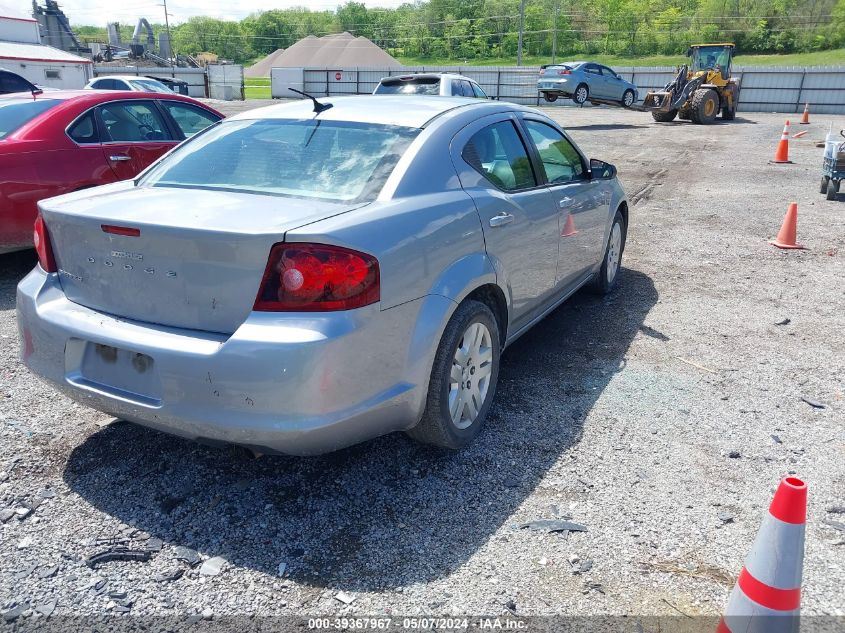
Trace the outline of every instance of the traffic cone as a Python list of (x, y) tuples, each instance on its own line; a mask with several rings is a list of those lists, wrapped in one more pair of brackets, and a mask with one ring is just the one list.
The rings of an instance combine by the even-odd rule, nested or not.
[(788, 158), (789, 121), (787, 120), (784, 127), (781, 138), (779, 142), (772, 162), (775, 163), (792, 163)]
[(793, 202), (789, 204), (782, 226), (777, 236), (774, 240), (770, 240), (769, 243), (781, 249), (804, 249), (804, 246), (796, 243), (798, 204)]
[(566, 220), (563, 231), (561, 233), (561, 237), (568, 237), (576, 235), (578, 232), (575, 226), (573, 217), (571, 213), (569, 213)]
[(801, 124), (808, 124), (810, 123), (809, 118), (809, 103), (805, 101), (805, 106), (800, 123)]
[(800, 600), (806, 519), (807, 485), (796, 477), (787, 477), (781, 481), (765, 518), (730, 596), (727, 608), (717, 627), (717, 633), (797, 633), (799, 629)]

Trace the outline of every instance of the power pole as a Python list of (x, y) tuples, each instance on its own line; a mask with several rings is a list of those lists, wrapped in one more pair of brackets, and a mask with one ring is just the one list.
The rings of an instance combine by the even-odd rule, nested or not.
[(556, 4), (554, 14), (553, 31), (552, 54), (552, 63), (554, 64), (556, 60), (557, 36), (557, 26), (560, 8), (560, 4)]
[(524, 18), (525, 6), (526, 0), (520, 0), (519, 28), (518, 37), (517, 66), (522, 66), (523, 37), (524, 23)]
[(163, 0), (164, 13), (165, 17), (166, 29), (168, 41), (169, 53), (169, 58), (172, 66), (176, 65), (175, 64), (173, 51), (174, 53), (173, 42), (171, 37), (171, 33), (169, 25), (169, 19), (167, 9), (166, 0)]

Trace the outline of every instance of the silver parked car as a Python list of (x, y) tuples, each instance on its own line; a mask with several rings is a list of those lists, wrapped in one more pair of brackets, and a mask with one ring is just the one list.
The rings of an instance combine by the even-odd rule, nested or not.
[(537, 82), (538, 90), (547, 102), (554, 102), (561, 96), (569, 98), (581, 105), (589, 100), (617, 101), (625, 107), (629, 107), (637, 101), (637, 86), (623, 79), (614, 71), (606, 66), (590, 62), (566, 62), (542, 67)]
[(464, 446), (479, 432), (494, 399), (501, 351), (583, 285), (608, 293), (617, 281), (628, 221), (628, 205), (612, 165), (587, 158), (554, 122), (536, 110), (500, 102), (447, 98), (373, 96), (336, 98), (327, 103), (305, 101), (253, 110), (225, 120), (180, 145), (138, 178), (42, 201), (35, 232), (40, 264), (18, 285), (17, 304), (22, 356), (27, 366), (72, 398), (120, 418), (189, 438), (246, 445), (257, 451), (308, 454), (326, 452), (394, 431), (405, 431), (421, 441), (452, 448)]

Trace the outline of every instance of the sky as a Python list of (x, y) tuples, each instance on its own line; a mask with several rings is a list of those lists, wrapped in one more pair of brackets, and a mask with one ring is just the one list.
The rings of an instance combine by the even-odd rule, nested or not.
[[(264, 10), (289, 8), (296, 6), (304, 6), (314, 10), (334, 9), (346, 0), (167, 0), (167, 7), (172, 24), (178, 24), (193, 16), (202, 15), (222, 19), (239, 20), (251, 13)], [(59, 4), (73, 25), (86, 25), (105, 26), (106, 22), (116, 21), (128, 24), (135, 24), (140, 17), (146, 17), (150, 23), (164, 23), (164, 11), (161, 0), (59, 0)], [(3, 0), (4, 5), (28, 15), (31, 13), (31, 0)], [(408, 0), (362, 0), (367, 7), (395, 7)], [(43, 7), (44, 1), (38, 1)]]

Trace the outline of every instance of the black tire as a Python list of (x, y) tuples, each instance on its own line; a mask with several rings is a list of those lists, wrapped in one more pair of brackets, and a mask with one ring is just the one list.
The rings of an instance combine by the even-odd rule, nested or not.
[(621, 103), (623, 107), (629, 108), (634, 104), (635, 98), (635, 94), (633, 90), (627, 89), (623, 94)]
[(652, 112), (653, 119), (657, 122), (670, 122), (674, 120), (679, 111), (674, 109), (667, 112)]
[[(473, 300), (466, 300), (458, 307), (446, 326), (437, 350), (431, 373), (425, 410), (419, 424), (406, 432), (409, 436), (420, 442), (454, 450), (462, 448), (475, 438), (482, 428), (495, 395), (499, 369), (500, 349), (499, 329), (492, 311), (486, 304)], [(477, 322), (484, 325), (489, 332), (492, 352), (491, 362), (492, 366), (485, 398), (475, 418), (464, 428), (459, 428), (453, 420), (449, 408), (449, 395), (452, 384), (451, 374), (456, 354), (466, 331)]]
[(731, 121), (735, 119), (736, 115), (735, 104), (732, 108), (726, 105), (722, 109), (721, 116), (722, 120)]
[(558, 99), (558, 95), (551, 93), (545, 92), (543, 93), (542, 93), (545, 100), (545, 101), (550, 102), (554, 102)]
[(707, 88), (697, 90), (693, 93), (690, 106), (691, 118), (692, 122), (698, 124), (710, 124), (714, 122), (719, 111), (719, 97), (715, 90)]
[(839, 188), (839, 181), (835, 181), (831, 178), (828, 183), (826, 194), (826, 199), (831, 201), (836, 199)]
[(588, 100), (589, 96), (589, 87), (585, 84), (581, 82), (576, 88), (571, 98), (577, 104), (582, 105)]
[[(602, 295), (609, 294), (616, 286), (619, 275), (626, 239), (627, 228), (623, 217), (621, 213), (617, 210), (611, 229), (606, 248), (604, 253), (601, 267), (592, 282), (591, 289), (596, 293)], [(614, 237), (614, 231), (618, 225), (620, 233), (620, 241), (618, 245), (618, 253), (617, 264), (610, 279), (608, 277), (608, 272), (610, 260), (611, 248)]]
[(826, 176), (822, 176), (821, 181), (820, 189), (820, 193), (825, 194), (827, 193), (828, 186), (830, 179), (830, 177)]
[(688, 105), (686, 105), (678, 110), (678, 118), (684, 120), (690, 120), (691, 116), (690, 111)]

